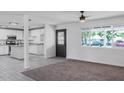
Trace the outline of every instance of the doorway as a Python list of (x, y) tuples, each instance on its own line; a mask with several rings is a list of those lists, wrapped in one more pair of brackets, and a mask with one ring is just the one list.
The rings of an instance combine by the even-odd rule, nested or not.
[(56, 56), (59, 57), (66, 57), (66, 29), (59, 29), (61, 30), (56, 30)]

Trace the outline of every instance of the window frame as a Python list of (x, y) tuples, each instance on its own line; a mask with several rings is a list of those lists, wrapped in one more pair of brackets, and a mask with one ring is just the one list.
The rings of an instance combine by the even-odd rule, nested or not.
[[(124, 25), (119, 26), (119, 25), (118, 26), (116, 25), (114, 26), (112, 25), (112, 26), (92, 27), (92, 28), (83, 28), (83, 29), (81, 29), (81, 36), (83, 32), (90, 32), (90, 36), (89, 37), (90, 37), (90, 44), (89, 45), (84, 45), (82, 44), (84, 42), (82, 41), (83, 40), (83, 37), (81, 37), (81, 44), (83, 47), (96, 47), (96, 48), (115, 48), (115, 49), (124, 49), (124, 47), (117, 47), (117, 46), (116, 47), (113, 45), (115, 43), (113, 42), (113, 36), (112, 36), (111, 46), (107, 46), (106, 42), (105, 42), (105, 39), (107, 41), (107, 39), (106, 39), (106, 33), (107, 31), (114, 31), (115, 30), (118, 31), (118, 28), (120, 29), (121, 26), (121, 29), (123, 29), (124, 30)], [(105, 34), (104, 34), (103, 39), (104, 39), (104, 43), (102, 47), (99, 47), (99, 46), (91, 46), (91, 39), (92, 39), (92, 34), (93, 32), (96, 32), (96, 31), (99, 32), (102, 31), (102, 29)], [(101, 30), (99, 31), (98, 28), (100, 28)], [(95, 31), (94, 29), (98, 29)], [(119, 27), (117, 28), (117, 27)]]

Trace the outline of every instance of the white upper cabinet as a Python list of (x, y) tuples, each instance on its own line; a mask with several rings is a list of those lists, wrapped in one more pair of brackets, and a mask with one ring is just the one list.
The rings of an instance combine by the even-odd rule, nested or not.
[(8, 36), (16, 35), (17, 39), (23, 39), (23, 31), (14, 30), (4, 29), (0, 29), (0, 39), (7, 39), (7, 35)]
[(0, 39), (7, 39), (7, 36), (14, 35), (16, 35), (16, 30), (12, 30), (4, 29), (0, 29)]
[(32, 43), (42, 43), (44, 40), (44, 29), (38, 29), (36, 30), (31, 30), (30, 33), (30, 40), (32, 40)]
[(17, 39), (21, 39), (21, 41), (24, 37), (24, 32), (22, 31), (17, 31), (17, 35), (16, 33), (17, 37)]

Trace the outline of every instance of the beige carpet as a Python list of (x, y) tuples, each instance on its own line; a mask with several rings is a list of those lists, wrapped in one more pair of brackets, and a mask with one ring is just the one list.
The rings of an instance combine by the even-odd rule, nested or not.
[(124, 80), (124, 68), (122, 67), (113, 66), (109, 65), (93, 63), (80, 61), (72, 60), (67, 60), (64, 62), (58, 63), (49, 65), (42, 67), (27, 71), (21, 72), (25, 75), (35, 80), (42, 81), (120, 81)]

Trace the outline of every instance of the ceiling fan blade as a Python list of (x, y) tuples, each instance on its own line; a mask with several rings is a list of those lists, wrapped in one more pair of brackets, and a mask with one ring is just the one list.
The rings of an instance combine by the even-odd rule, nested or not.
[(83, 14), (85, 12), (83, 11), (79, 11)]

